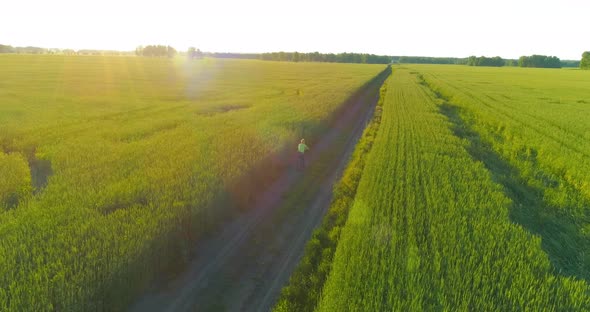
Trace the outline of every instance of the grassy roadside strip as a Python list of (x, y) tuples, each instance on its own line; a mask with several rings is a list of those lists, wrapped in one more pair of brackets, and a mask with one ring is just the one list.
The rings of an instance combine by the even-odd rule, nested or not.
[(332, 259), (340, 236), (341, 230), (347, 219), (348, 212), (352, 205), (368, 153), (372, 146), (380, 125), (382, 108), (385, 95), (387, 82), (381, 86), (379, 100), (371, 121), (363, 133), (362, 137), (356, 147), (349, 163), (340, 180), (334, 187), (334, 196), (328, 212), (324, 218), (320, 227), (314, 231), (312, 237), (306, 246), (304, 254), (288, 283), (283, 289), (274, 311), (313, 311), (319, 301), (322, 288), (330, 271)]

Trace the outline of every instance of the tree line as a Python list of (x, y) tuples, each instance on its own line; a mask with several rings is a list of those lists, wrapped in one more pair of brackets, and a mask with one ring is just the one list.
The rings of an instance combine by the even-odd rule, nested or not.
[(45, 54), (49, 53), (50, 49), (48, 49), (37, 47), (30, 46), (24, 47), (15, 47), (8, 45), (4, 45), (0, 44), (0, 53), (17, 53), (38, 54)]
[[(179, 53), (193, 59), (199, 59), (204, 57), (221, 58), (256, 59), (274, 61), (307, 62), (359, 63), (372, 64), (388, 64), (392, 63), (407, 64), (449, 64), (475, 66), (491, 66), (495, 67), (510, 66), (548, 68), (577, 67), (584, 69), (590, 69), (590, 51), (583, 52), (581, 61), (573, 60), (561, 60), (555, 56), (536, 55), (522, 56), (518, 59), (504, 59), (500, 57), (471, 56), (467, 58), (410, 56), (393, 56), (357, 53), (324, 53), (314, 52), (310, 53), (292, 52), (246, 53), (234, 53), (204, 52), (191, 46), (186, 53)], [(131, 55), (153, 57), (173, 57), (179, 54), (172, 46), (156, 45), (139, 46), (133, 51), (99, 50), (84, 49), (80, 50), (66, 49), (51, 49), (31, 46), (23, 47), (16, 47), (0, 44), (0, 53), (45, 54), (84, 55)]]
[(174, 48), (170, 46), (158, 45), (148, 45), (146, 46), (140, 46), (136, 48), (135, 53), (137, 56), (156, 57), (173, 57), (178, 53)]
[(90, 49), (82, 49), (78, 50), (70, 49), (48, 48), (44, 48), (31, 46), (23, 47), (12, 47), (14, 46), (0, 44), (0, 53), (28, 54), (47, 54), (70, 55), (107, 55), (111, 56), (122, 55), (133, 55), (133, 51), (102, 50)]
[(549, 68), (561, 68), (561, 62), (559, 58), (554, 56), (536, 55), (530, 56), (521, 56), (518, 61), (518, 66), (523, 67)]
[(521, 56), (518, 60), (510, 59), (503, 59), (499, 56), (491, 57), (480, 56), (482, 57), (470, 56), (467, 60), (466, 65), (473, 66), (491, 66), (495, 67), (510, 66), (526, 67), (545, 68), (577, 67), (580, 62), (574, 61), (561, 61), (557, 56), (534, 55), (529, 56)]
[(343, 63), (385, 64), (389, 64), (393, 62), (393, 57), (384, 55), (367, 54), (357, 53), (341, 53), (337, 54), (331, 53), (326, 54), (317, 52), (308, 53), (296, 52), (279, 52), (257, 53), (240, 53), (218, 52), (201, 52), (197, 49), (190, 47), (186, 54), (188, 58), (198, 58), (202, 57), (223, 58), (248, 59), (255, 59), (269, 61), (296, 62), (320, 62)]
[(263, 60), (278, 61), (305, 62), (321, 62), (344, 63), (353, 63), (376, 64), (388, 64), (392, 62), (392, 56), (358, 53), (340, 53), (336, 54), (332, 53), (324, 53), (314, 52), (310, 53), (292, 52), (272, 52), (270, 53), (264, 53), (260, 54), (259, 59)]
[(406, 64), (450, 64), (461, 65), (466, 64), (466, 58), (442, 57), (435, 57), (413, 56), (397, 56), (393, 58), (395, 63)]
[(507, 65), (507, 60), (505, 60), (498, 56), (494, 57), (487, 57), (483, 56), (479, 57), (474, 56), (470, 56), (467, 60), (467, 64), (465, 65), (474, 66), (482, 66), (501, 67)]
[[(491, 66), (495, 67), (508, 66), (556, 68), (563, 67), (581, 67), (581, 62), (577, 60), (561, 60), (557, 57), (551, 56), (534, 55), (532, 56), (524, 56), (518, 59), (504, 59), (498, 56), (494, 57), (478, 56), (471, 56), (467, 58), (439, 57), (407, 56), (392, 56), (393, 63), (408, 64), (449, 64), (475, 66)], [(590, 52), (588, 52), (588, 64), (590, 64)]]

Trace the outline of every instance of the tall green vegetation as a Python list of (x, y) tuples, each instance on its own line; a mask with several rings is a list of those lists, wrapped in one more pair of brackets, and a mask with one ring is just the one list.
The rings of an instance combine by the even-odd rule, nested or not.
[(302, 136), (311, 141), (329, 126), (325, 123), (348, 97), (383, 70), (384, 66), (333, 64), (306, 64), (210, 59), (188, 62), (185, 58), (83, 57), (2, 55), (0, 59), (0, 150), (0, 173), (3, 177), (0, 187), (0, 199), (4, 208), (0, 209), (0, 311), (121, 311), (142, 290), (162, 278), (162, 272), (169, 273), (179, 269), (188, 261), (196, 239), (223, 217), (250, 207), (253, 193), (266, 186), (287, 164), (281, 154)]
[(536, 55), (530, 56), (521, 56), (518, 61), (518, 65), (521, 67), (527, 67), (548, 68), (561, 68), (561, 63), (560, 59), (554, 56)]
[[(438, 310), (461, 311), (513, 311), (517, 310), (586, 311), (590, 308), (590, 288), (587, 282), (559, 275), (543, 248), (542, 240), (511, 220), (513, 201), (505, 193), (505, 189), (495, 181), (495, 177), (483, 163), (473, 158), (479, 153), (484, 153), (472, 126), (465, 122), (455, 106), (440, 99), (415, 71), (399, 68), (391, 77), (383, 109), (382, 123), (366, 163), (350, 214), (341, 234), (329, 277), (323, 290), (317, 311), (434, 311)], [(442, 67), (416, 67), (416, 71)]]
[(583, 69), (590, 69), (590, 51), (587, 51), (582, 54), (582, 58), (580, 62), (580, 68)]
[[(590, 126), (590, 110), (588, 106), (590, 95), (590, 78), (583, 71), (515, 70), (492, 73), (484, 70), (467, 72), (454, 68), (424, 68), (424, 76), (430, 85), (464, 111), (463, 117), (480, 136), (482, 141), (509, 166), (509, 170), (504, 169), (506, 175), (519, 177), (519, 183), (505, 183), (507, 191), (521, 205), (512, 209), (512, 219), (543, 239), (543, 248), (547, 253), (555, 270), (562, 274), (590, 281), (590, 258), (587, 252), (590, 248), (590, 148), (588, 133)], [(460, 72), (463, 80), (459, 81), (456, 75)], [(493, 171), (498, 171), (492, 163)]]
[(21, 155), (17, 153), (7, 154), (0, 152), (0, 213), (4, 210), (15, 207), (22, 201), (31, 195), (32, 186), (30, 170), (25, 158)]

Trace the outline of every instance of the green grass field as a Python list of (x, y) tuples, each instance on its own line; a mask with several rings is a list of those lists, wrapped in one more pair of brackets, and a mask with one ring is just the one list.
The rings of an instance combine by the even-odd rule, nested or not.
[(447, 100), (447, 112), (454, 111), (449, 118), (462, 122), (459, 126), (470, 131), (459, 131), (459, 135), (471, 141), (471, 153), (475, 159), (483, 162), (499, 184), (503, 185), (506, 193), (512, 199), (511, 220), (542, 238), (543, 249), (547, 252), (556, 271), (563, 275), (576, 277), (590, 282), (590, 194), (590, 75), (585, 71), (576, 70), (508, 69), (500, 72), (488, 69), (458, 72), (456, 67), (419, 68), (427, 84)]
[[(208, 228), (238, 207), (246, 207), (254, 186), (261, 187), (284, 165), (277, 156), (304, 135), (310, 142), (327, 127), (326, 122), (347, 98), (386, 68), (378, 65), (282, 63), (254, 61), (205, 59), (191, 62), (180, 59), (154, 59), (130, 57), (89, 57), (2, 55), (0, 59), (0, 249), (0, 311), (66, 311), (121, 310), (161, 273), (176, 269), (189, 259), (193, 241)], [(261, 166), (265, 167), (264, 176), (250, 174)]]
[[(476, 68), (461, 66), (408, 65), (395, 68), (387, 86), (380, 127), (366, 161), (347, 221), (341, 230), (333, 260), (316, 271), (307, 269), (308, 263), (301, 263), (299, 269), (314, 272), (301, 283), (292, 279), (276, 310), (281, 311), (584, 311), (590, 310), (590, 216), (588, 170), (590, 158), (590, 74), (582, 71), (509, 68)], [(292, 294), (316, 283), (327, 272), (329, 277), (320, 291), (319, 305), (310, 308), (304, 300)], [(304, 259), (313, 258), (314, 247), (311, 241)]]
[[(302, 136), (313, 146), (348, 99), (386, 68), (379, 65), (265, 62), (250, 60), (196, 60), (125, 57), (0, 55), (0, 307), (0, 311), (123, 311), (147, 287), (182, 269), (190, 261), (195, 242), (223, 219), (251, 206), (253, 194), (264, 188), (289, 165), (287, 154)], [(278, 301), (276, 311), (590, 311), (590, 72), (577, 70), (472, 67), (445, 65), (398, 65), (381, 90), (380, 105), (334, 192), (334, 199), (321, 227), (315, 232), (298, 267)], [(284, 202), (299, 205), (301, 190), (295, 190)], [(309, 181), (321, 181), (321, 169), (305, 177)], [(338, 156), (327, 152), (320, 164)], [(333, 144), (343, 144), (347, 137), (339, 136)]]

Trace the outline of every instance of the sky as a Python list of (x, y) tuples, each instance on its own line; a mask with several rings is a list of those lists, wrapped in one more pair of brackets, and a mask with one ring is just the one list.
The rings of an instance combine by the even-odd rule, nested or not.
[(98, 1), (76, 0), (9, 0), (0, 2), (0, 44), (54, 48), (133, 50), (139, 45), (158, 44), (170, 45), (181, 51), (193, 46), (204, 51), (253, 53), (283, 51), (334, 53), (349, 52), (394, 55), (464, 57), (472, 55), (499, 56), (506, 58), (517, 58), (522, 55), (540, 54), (557, 56), (563, 59), (580, 59), (583, 51), (590, 50), (589, 20), (590, 0), (498, 0), (494, 1), (462, 0), (437, 1), (433, 0), (376, 0), (338, 1), (306, 0), (289, 1), (277, 0), (195, 0), (191, 1), (169, 0), (102, 0)]

